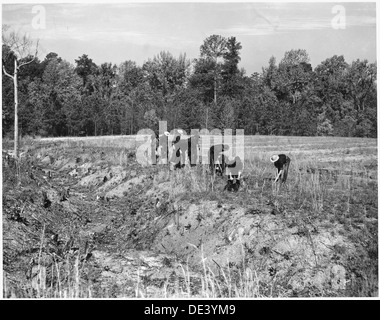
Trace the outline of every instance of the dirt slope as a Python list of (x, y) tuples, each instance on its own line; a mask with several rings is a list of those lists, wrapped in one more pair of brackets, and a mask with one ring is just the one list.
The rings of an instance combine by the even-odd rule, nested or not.
[(221, 192), (225, 183), (221, 177), (212, 182), (212, 192), (193, 188), (203, 176), (197, 173), (197, 168), (172, 173), (164, 166), (141, 167), (132, 158), (124, 165), (110, 164), (105, 153), (95, 148), (62, 149), (55, 146), (29, 152), (23, 160), (20, 169), (21, 184), (17, 183), (14, 167), (3, 160), (3, 216), (4, 268), (7, 296), (28, 297), (38, 295), (41, 291), (57, 285), (57, 274), (68, 281), (78, 272), (81, 284), (90, 286), (92, 296), (107, 297), (156, 297), (162, 295), (162, 290), (196, 296), (201, 294), (201, 279), (207, 269), (217, 279), (229, 272), (231, 277), (238, 279), (240, 274), (251, 274), (260, 285), (260, 294), (270, 296), (330, 296), (345, 295), (346, 285), (355, 275), (348, 272), (349, 257), (357, 255), (357, 245), (348, 238), (340, 224), (317, 224), (300, 211), (288, 209), (271, 195), (265, 196), (253, 187), (255, 183), (247, 179), (238, 193)]

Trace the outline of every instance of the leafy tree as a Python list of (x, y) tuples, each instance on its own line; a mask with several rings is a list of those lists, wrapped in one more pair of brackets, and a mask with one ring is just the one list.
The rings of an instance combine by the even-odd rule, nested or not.
[(327, 59), (315, 68), (316, 76), (316, 92), (322, 102), (320, 113), (324, 113), (326, 118), (330, 120), (334, 128), (334, 134), (346, 136), (376, 136), (377, 129), (376, 116), (377, 109), (376, 96), (376, 64), (370, 64), (365, 59), (364, 61), (356, 60), (350, 65), (346, 63), (343, 56), (334, 56), (331, 58)]
[(136, 65), (136, 62), (129, 60), (128, 60), (124, 62), (119, 66), (117, 71), (118, 85), (122, 87), (122, 88), (126, 93), (137, 87), (140, 84), (145, 81), (144, 78), (144, 72), (142, 68)]
[(175, 92), (178, 89), (184, 87), (186, 83), (188, 70), (190, 63), (188, 59), (186, 59), (186, 55), (180, 55), (178, 59), (174, 58), (173, 55), (168, 52), (162, 51), (156, 56), (152, 59), (144, 63), (143, 68), (146, 78), (152, 89), (156, 91), (160, 91), (164, 97)]
[(235, 129), (235, 110), (239, 109), (238, 103), (240, 102), (238, 100), (227, 97), (224, 97), (220, 99), (218, 106), (215, 110), (214, 108), (214, 114), (216, 127), (222, 130), (227, 129), (225, 128), (231, 129)]
[[(313, 71), (307, 52), (302, 49), (286, 51), (278, 66), (275, 57), (271, 57), (267, 66), (248, 77), (243, 69), (239, 69), (241, 45), (234, 36), (227, 38), (213, 34), (204, 40), (200, 48), (200, 56), (191, 63), (183, 53), (177, 58), (164, 50), (140, 66), (129, 59), (117, 66), (107, 62), (98, 66), (85, 54), (75, 60), (75, 67), (60, 58), (57, 53), (51, 52), (40, 62), (33, 54), (18, 58), (8, 45), (3, 45), (3, 71), (14, 70), (15, 59), (24, 66), (18, 71), (18, 89), (17, 93), (20, 132), (29, 134), (52, 135), (77, 135), (84, 131), (87, 135), (110, 134), (135, 134), (139, 129), (149, 127), (157, 132), (158, 120), (167, 120), (169, 128), (179, 127), (189, 132), (193, 128), (221, 129), (228, 128), (243, 128), (246, 134), (307, 135), (335, 135), (377, 137), (377, 120), (376, 63), (358, 60), (346, 64), (343, 56), (334, 56), (323, 61)], [(3, 76), (2, 85), (3, 99), (3, 134), (12, 130), (14, 99), (14, 78)]]
[(168, 113), (169, 126), (172, 128), (181, 128), (185, 130), (190, 133), (191, 129), (199, 129), (203, 128), (202, 124), (203, 124), (205, 110), (205, 106), (201, 99), (197, 90), (195, 89), (188, 88), (180, 90), (174, 98), (170, 107), (169, 114)]
[(277, 65), (276, 64), (276, 58), (273, 56), (272, 56), (269, 61), (269, 66), (265, 68), (263, 68), (262, 76), (263, 78), (264, 84), (272, 90), (274, 90), (276, 85), (276, 80), (278, 69)]
[(338, 56), (334, 55), (334, 56), (323, 61), (315, 69), (316, 76), (315, 81), (315, 92), (321, 100), (321, 107), (318, 113), (323, 114), (331, 122), (334, 127), (334, 122), (339, 122), (342, 117), (341, 111), (343, 108), (343, 104), (346, 98), (347, 92), (346, 84), (344, 78), (348, 65), (345, 61), (343, 56)]
[(301, 97), (302, 93), (306, 88), (312, 81), (313, 74), (311, 65), (308, 62), (308, 58), (307, 53), (303, 50), (292, 50), (285, 53), (285, 55), (281, 62), (280, 62), (277, 74), (277, 80), (275, 90), (277, 91), (279, 98), (283, 100), (288, 101), (294, 104)]
[(104, 113), (107, 102), (99, 93), (94, 93), (90, 95), (83, 96), (81, 100), (83, 113), (82, 125), (86, 132), (88, 134), (97, 136), (99, 134), (99, 130), (103, 124), (104, 118)]
[(82, 55), (82, 56), (77, 59), (75, 59), (76, 66), (75, 70), (78, 75), (82, 78), (83, 84), (83, 91), (88, 94), (90, 94), (93, 90), (89, 81), (89, 77), (92, 75), (96, 74), (97, 70), (97, 67), (95, 63), (85, 54)]
[(58, 62), (60, 62), (62, 61), (62, 57), (61, 59), (58, 54), (54, 52), (49, 52), (44, 59), (40, 64), (41, 76), (42, 78), (42, 75), (46, 67), (52, 59), (53, 60), (58, 60)]
[(303, 49), (293, 49), (284, 53), (284, 58), (281, 60), (280, 65), (290, 66), (297, 66), (301, 64), (308, 64), (310, 63), (310, 59), (308, 53)]
[(207, 104), (213, 101), (215, 102), (215, 83), (214, 79), (215, 61), (209, 58), (208, 59), (199, 59), (194, 59), (194, 69), (193, 73), (190, 77), (189, 81), (191, 88), (197, 90), (202, 97), (205, 104)]
[(373, 107), (373, 101), (376, 95), (376, 64), (369, 64), (367, 60), (360, 61), (359, 59), (353, 62), (348, 68), (344, 79), (348, 84), (349, 93), (349, 97), (353, 100), (355, 110), (360, 111), (364, 111), (368, 105), (368, 107)]
[(116, 69), (117, 69), (116, 65), (112, 65), (111, 63), (104, 63), (99, 66), (97, 74), (94, 77), (94, 85), (96, 89), (96, 90), (100, 95), (103, 98), (108, 100), (111, 96), (113, 89), (116, 85)]
[(221, 76), (222, 74), (223, 87), (222, 92), (230, 97), (234, 96), (238, 96), (242, 90), (242, 86), (241, 79), (244, 74), (239, 70), (238, 65), (241, 59), (239, 51), (242, 49), (241, 43), (237, 41), (235, 37), (229, 37), (226, 43), (226, 50), (223, 56), (224, 60), (222, 67)]
[(28, 86), (28, 94), (29, 96), (27, 108), (30, 112), (23, 117), (28, 118), (28, 133), (33, 135), (37, 135), (46, 136), (48, 133), (48, 128), (46, 124), (45, 111), (45, 107), (48, 101), (48, 96), (46, 93), (45, 88), (46, 88), (43, 84), (41, 79), (37, 79), (31, 82)]
[(329, 136), (333, 135), (333, 127), (330, 120), (327, 118), (324, 112), (320, 114), (319, 114), (317, 118), (317, 123), (318, 121), (317, 128), (317, 135), (322, 136)]
[(227, 40), (223, 37), (219, 35), (212, 35), (206, 38), (200, 48), (201, 59), (211, 59), (213, 62), (213, 68), (214, 94), (214, 104), (218, 103), (217, 102), (217, 97), (218, 83), (220, 79), (221, 69), (221, 62), (217, 61), (221, 58), (226, 54), (227, 48)]
[[(80, 97), (81, 79), (76, 75), (74, 67), (71, 64), (64, 60), (56, 59), (51, 59), (51, 60), (46, 67), (42, 79), (42, 90), (38, 91), (44, 93), (40, 100), (44, 101), (43, 106), (44, 109), (44, 121), (48, 132), (54, 136), (66, 135), (70, 133), (74, 133), (79, 131), (78, 124), (76, 117), (80, 108)], [(38, 97), (33, 100), (38, 100)]]
[(152, 109), (145, 112), (144, 117), (145, 127), (148, 128), (152, 129), (154, 132), (158, 132), (158, 125), (159, 119), (156, 114), (156, 110), (154, 109)]

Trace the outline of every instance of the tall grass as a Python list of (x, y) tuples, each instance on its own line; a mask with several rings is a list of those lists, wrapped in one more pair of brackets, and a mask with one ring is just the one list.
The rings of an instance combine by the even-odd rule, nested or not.
[[(188, 270), (190, 266), (181, 264), (182, 276), (175, 278), (167, 279), (164, 285), (160, 288), (156, 288), (154, 296), (147, 294), (148, 289), (148, 285), (144, 284), (143, 278), (140, 273), (140, 268), (136, 269), (137, 277), (137, 281), (134, 288), (135, 296), (123, 296), (126, 298), (150, 298), (154, 297), (175, 298), (243, 298), (262, 297), (265, 295), (261, 293), (261, 285), (256, 271), (246, 268), (242, 271), (231, 270), (229, 266), (220, 269), (218, 275), (209, 267), (205, 263), (206, 259), (203, 254), (203, 250), (201, 247), (201, 260), (202, 270), (196, 275)], [(95, 298), (99, 296), (94, 290), (92, 285), (83, 279), (83, 263), (78, 253), (73, 259), (66, 258), (63, 264), (55, 260), (50, 269), (41, 264), (36, 265), (33, 269), (34, 274), (30, 282), (26, 283), (21, 293), (8, 286), (9, 281), (5, 275), (3, 281), (4, 285), (3, 289), (5, 298), (17, 298), (21, 297), (28, 298), (79, 299), (85, 298), (86, 299)], [(103, 291), (101, 298), (110, 298), (109, 296), (105, 296)], [(181, 279), (181, 285), (178, 283)]]
[(73, 259), (66, 258), (64, 261), (60, 261), (54, 258), (54, 262), (49, 268), (41, 264), (33, 266), (31, 279), (20, 288), (13, 286), (8, 286), (9, 279), (4, 274), (4, 285), (3, 289), (5, 298), (16, 298), (20, 297), (29, 298), (89, 298), (93, 297), (91, 285), (86, 282), (81, 276), (83, 266), (78, 255)]

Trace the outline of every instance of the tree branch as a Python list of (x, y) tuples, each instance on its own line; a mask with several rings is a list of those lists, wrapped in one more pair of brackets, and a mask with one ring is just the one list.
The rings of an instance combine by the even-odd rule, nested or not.
[(20, 64), (17, 69), (19, 70), (21, 67), (26, 65), (32, 62), (36, 59), (38, 52), (38, 46), (39, 42), (37, 39), (36, 50), (36, 51), (33, 57), (34, 58), (29, 61), (21, 64)]
[(13, 79), (14, 79), (14, 76), (10, 75), (6, 70), (4, 64), (3, 66), (3, 70), (4, 74)]
[(34, 61), (36, 57), (34, 55), (33, 59), (30, 60), (30, 61), (20, 64), (17, 68), (18, 70), (22, 67), (28, 64), (29, 64)]

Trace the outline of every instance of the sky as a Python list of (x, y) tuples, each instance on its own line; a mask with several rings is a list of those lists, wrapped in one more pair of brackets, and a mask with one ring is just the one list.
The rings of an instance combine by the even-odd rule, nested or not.
[(343, 55), (348, 64), (357, 59), (366, 59), (371, 62), (376, 61), (376, 2), (267, 2), (255, 3), (217, 2), (123, 3), (50, 3), (32, 4), (7, 4), (2, 2), (2, 24), (8, 24), (15, 30), (25, 33), (40, 41), (39, 59), (43, 59), (50, 52), (56, 52), (59, 56), (73, 64), (80, 55), (87, 54), (98, 65), (104, 62), (119, 64), (127, 60), (135, 61), (139, 65), (163, 51), (168, 51), (177, 57), (184, 52), (189, 59), (198, 58), (203, 41), (214, 33), (227, 38), (233, 36), (242, 44), (240, 66), (246, 70), (247, 75), (262, 71), (272, 55), (280, 62), (286, 51), (293, 49), (304, 49), (308, 52), (313, 68), (326, 59), (336, 55)]

